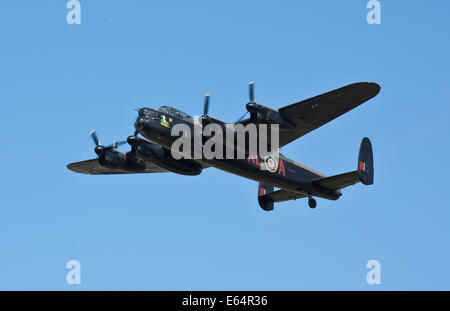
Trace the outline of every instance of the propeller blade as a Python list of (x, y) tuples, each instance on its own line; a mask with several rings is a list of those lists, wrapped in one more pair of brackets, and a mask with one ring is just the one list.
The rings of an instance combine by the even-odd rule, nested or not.
[(249, 112), (248, 111), (244, 113), (235, 123), (237, 123), (243, 120)]
[(249, 96), (250, 102), (254, 102), (254, 83), (253, 81), (249, 83)]
[(98, 145), (100, 144), (97, 136), (95, 130), (92, 130), (90, 133), (91, 136), (96, 146), (100, 146)]
[(204, 114), (202, 115), (207, 116), (208, 114), (209, 106), (210, 94), (208, 93), (206, 94), (205, 95), (204, 110)]
[(111, 145), (105, 147), (105, 149), (114, 149), (121, 145), (125, 144), (128, 142), (126, 141), (118, 141), (120, 142), (115, 142)]

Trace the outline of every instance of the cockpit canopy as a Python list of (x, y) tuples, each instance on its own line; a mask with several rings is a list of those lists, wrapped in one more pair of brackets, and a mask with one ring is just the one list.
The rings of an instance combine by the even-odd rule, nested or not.
[(138, 114), (138, 115), (142, 117), (142, 116), (146, 116), (155, 117), (156, 115), (155, 111), (153, 109), (146, 107), (139, 109)]
[(168, 106), (162, 106), (158, 109), (161, 111), (172, 115), (177, 117), (186, 118), (192, 119), (192, 117), (186, 113), (183, 112), (175, 108)]

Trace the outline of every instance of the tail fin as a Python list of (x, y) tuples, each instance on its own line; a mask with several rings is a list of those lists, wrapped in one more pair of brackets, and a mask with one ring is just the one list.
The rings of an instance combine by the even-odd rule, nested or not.
[(274, 191), (274, 187), (263, 183), (259, 183), (258, 188), (258, 202), (261, 208), (267, 211), (270, 211), (274, 209), (274, 201), (267, 196), (269, 194), (273, 192)]
[(371, 185), (374, 181), (374, 175), (373, 154), (372, 145), (370, 141), (366, 136), (362, 140), (360, 147), (358, 159), (358, 176), (361, 182), (366, 185)]
[[(329, 190), (337, 191), (348, 186), (361, 182), (366, 185), (372, 185), (374, 180), (373, 153), (371, 142), (367, 137), (364, 137), (361, 142), (358, 159), (358, 165), (357, 170), (333, 176), (317, 179), (312, 181), (313, 185)], [(292, 192), (283, 189), (275, 191), (273, 186), (262, 183), (259, 183), (258, 190), (258, 202), (261, 208), (267, 211), (270, 211), (274, 209), (274, 202), (280, 202), (299, 198), (308, 197), (308, 193), (302, 193)], [(336, 197), (332, 197), (329, 199), (337, 199), (342, 194), (339, 192), (335, 192)]]
[(319, 179), (313, 181), (313, 184), (317, 185), (330, 190), (338, 190), (357, 183), (361, 182), (366, 185), (370, 185), (373, 184), (374, 180), (373, 154), (372, 147), (370, 140), (366, 137), (364, 137), (361, 142), (358, 159), (358, 166), (356, 171), (354, 171), (337, 175)]

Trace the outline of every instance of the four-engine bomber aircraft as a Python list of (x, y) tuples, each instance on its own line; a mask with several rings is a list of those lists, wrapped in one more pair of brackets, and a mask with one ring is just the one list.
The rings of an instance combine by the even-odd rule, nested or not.
[[(284, 156), (280, 153), (278, 157), (263, 157), (246, 155), (245, 159), (174, 159), (171, 153), (171, 146), (179, 137), (171, 135), (171, 128), (177, 124), (183, 123), (193, 129), (197, 121), (187, 114), (173, 107), (163, 106), (158, 109), (153, 109), (145, 107), (140, 109), (135, 124), (135, 133), (124, 142), (119, 142), (109, 146), (102, 146), (93, 130), (91, 135), (96, 145), (95, 152), (98, 158), (69, 164), (67, 168), (78, 173), (97, 175), (104, 174), (119, 174), (173, 172), (186, 175), (199, 175), (203, 169), (211, 166), (259, 182), (258, 193), (258, 201), (261, 208), (267, 211), (274, 209), (274, 203), (301, 198), (308, 198), (308, 203), (311, 208), (317, 207), (314, 197), (336, 200), (342, 195), (341, 189), (359, 182), (368, 185), (373, 184), (374, 174), (372, 146), (369, 138), (363, 138), (360, 147), (356, 170), (338, 175), (327, 177)], [(254, 102), (254, 86), (252, 81), (249, 85), (250, 101), (246, 106), (249, 118), (238, 121), (232, 125), (266, 124), (269, 129), (271, 124), (279, 124), (279, 147), (286, 145), (367, 101), (376, 96), (380, 90), (380, 86), (375, 83), (362, 82), (349, 85), (324, 94), (277, 109), (272, 109)], [(209, 95), (205, 99), (204, 114), (200, 118), (202, 125), (213, 123), (225, 126), (226, 123), (208, 115)], [(119, 152), (116, 147), (127, 142), (131, 147), (131, 152)], [(280, 190), (274, 190), (275, 186)], [(144, 138), (137, 136), (141, 134)]]

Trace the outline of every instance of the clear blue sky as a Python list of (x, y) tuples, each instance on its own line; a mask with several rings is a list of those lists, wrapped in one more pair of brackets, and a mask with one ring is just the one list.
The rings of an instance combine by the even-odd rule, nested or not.
[[(381, 1), (382, 25), (366, 24), (366, 1), (172, 1), (168, 2), (80, 0), (82, 7), (81, 25), (67, 25), (65, 1), (6, 1), (0, 3), (0, 88), (2, 148), (2, 182), (0, 201), (0, 289), (106, 290), (110, 289), (187, 290), (259, 289), (264, 290), (333, 290), (450, 289), (450, 251), (449, 156), (450, 121), (449, 56), (450, 4), (446, 1)], [(214, 169), (207, 169), (197, 178), (172, 174), (116, 176), (81, 176), (65, 169), (67, 163), (95, 157), (89, 131), (94, 127), (105, 144), (132, 134), (136, 107), (171, 105), (194, 115), (202, 112), (203, 93), (212, 92), (210, 114), (227, 121), (236, 120), (245, 110), (248, 81), (256, 81), (256, 100), (274, 109), (358, 81), (375, 81), (382, 86), (381, 94), (371, 101), (283, 148), (284, 154), (329, 176), (355, 169), (360, 138), (370, 136), (374, 147), (375, 185), (367, 187), (359, 185), (345, 189), (339, 201), (318, 200), (318, 208), (310, 210), (305, 199), (278, 204), (272, 213), (263, 212), (257, 204), (257, 183)], [(82, 285), (66, 285), (66, 262), (72, 259), (81, 261)], [(366, 262), (372, 259), (380, 261), (382, 285), (371, 286), (366, 283)]]

